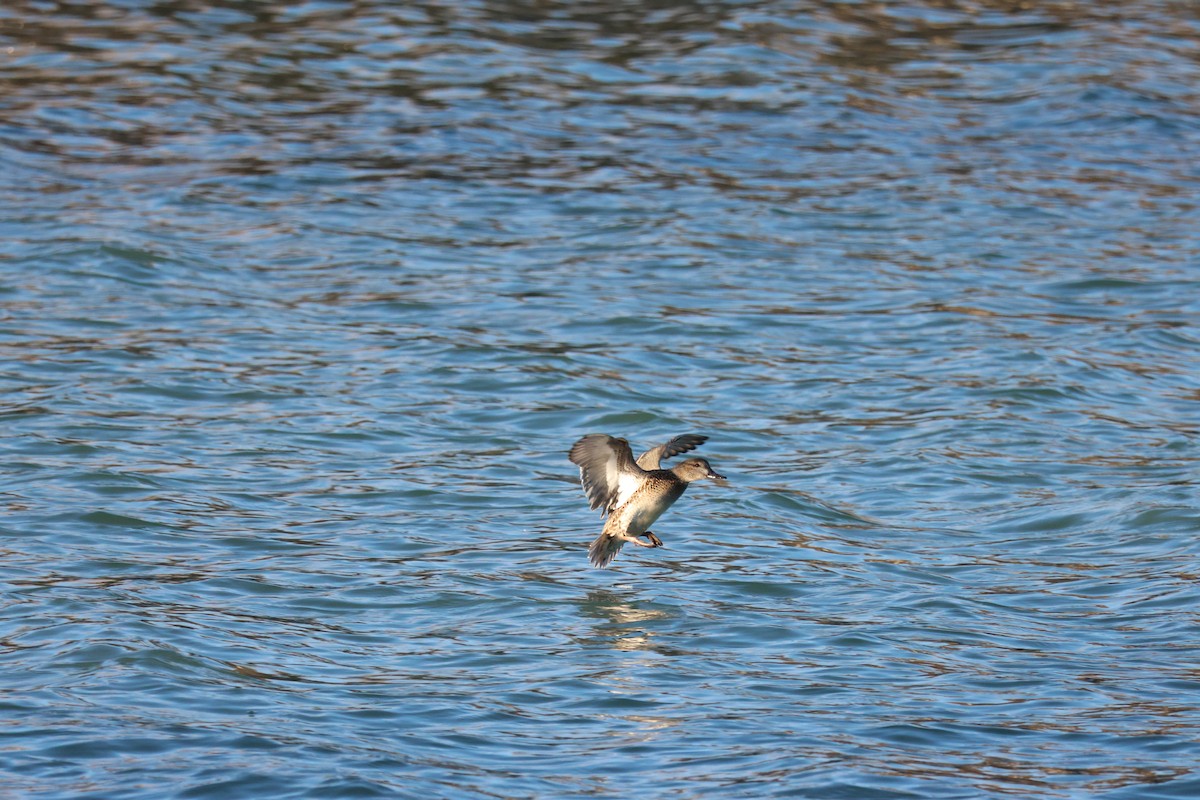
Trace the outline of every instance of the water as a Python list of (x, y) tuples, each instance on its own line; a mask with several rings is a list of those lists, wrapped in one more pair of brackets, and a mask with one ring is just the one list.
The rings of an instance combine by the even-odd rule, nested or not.
[[(17, 0), (0, 9), (0, 164), (6, 177), (0, 217), (0, 473), (1, 793), (18, 798), (436, 797), (1191, 798), (1200, 795), (1197, 442), (1200, 437), (1199, 14), (1188, 4), (714, 3), (76, 3)], [(648, 446), (683, 431), (709, 434), (703, 453), (730, 485), (698, 484), (654, 527), (666, 549), (627, 548), (608, 572), (588, 568), (585, 548), (598, 529), (564, 453), (578, 436), (601, 430)]]

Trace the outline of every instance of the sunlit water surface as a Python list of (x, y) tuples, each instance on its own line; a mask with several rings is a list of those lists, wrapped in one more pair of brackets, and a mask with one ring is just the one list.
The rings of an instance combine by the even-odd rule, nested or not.
[[(13, 2), (0, 7), (0, 268), (0, 669), (0, 795), (27, 798), (978, 798), (1194, 798), (1200, 795), (1200, 456), (1200, 12), (1187, 3), (830, 2), (584, 3)], [(584, 548), (599, 529), (564, 453), (577, 436), (599, 430), (648, 446), (683, 431), (710, 435), (703, 452), (730, 484), (699, 483), (654, 527), (666, 549), (627, 548), (611, 571), (589, 569)]]

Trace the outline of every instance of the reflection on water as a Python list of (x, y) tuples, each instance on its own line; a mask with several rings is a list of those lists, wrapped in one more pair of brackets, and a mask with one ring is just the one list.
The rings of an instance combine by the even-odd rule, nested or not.
[[(5, 789), (22, 797), (191, 797), (492, 796), (1192, 797), (1197, 795), (1196, 501), (1200, 334), (1197, 11), (1183, 4), (741, 3), (82, 3), (16, 1), (0, 7), (0, 162), (8, 178), (0, 218), (0, 557), (0, 652), (5, 660)], [(733, 482), (725, 492), (688, 493), (664, 520), (670, 548), (627, 554), (608, 572), (588, 569), (584, 552), (596, 529), (564, 451), (594, 430), (651, 441), (695, 430)]]
[(631, 592), (619, 594), (609, 590), (593, 590), (588, 593), (584, 602), (580, 602), (580, 613), (586, 617), (591, 617), (600, 621), (595, 627), (596, 639), (610, 642), (613, 648), (622, 651), (652, 650), (660, 652), (653, 644), (654, 633), (644, 630), (644, 623), (666, 619), (671, 616), (667, 611), (654, 608), (642, 608), (636, 594)]

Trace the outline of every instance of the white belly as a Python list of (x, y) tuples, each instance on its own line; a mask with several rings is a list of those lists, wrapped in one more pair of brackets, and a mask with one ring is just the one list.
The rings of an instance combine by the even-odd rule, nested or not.
[(683, 485), (678, 488), (658, 495), (651, 499), (647, 496), (653, 493), (644, 490), (635, 494), (615, 512), (610, 520), (610, 524), (617, 531), (638, 536), (648, 530), (675, 501), (683, 492)]

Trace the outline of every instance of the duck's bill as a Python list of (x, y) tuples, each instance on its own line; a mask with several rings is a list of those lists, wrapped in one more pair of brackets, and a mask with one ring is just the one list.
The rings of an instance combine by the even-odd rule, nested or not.
[(707, 478), (717, 480), (726, 480), (726, 477), (713, 471), (710, 468), (706, 476)]

